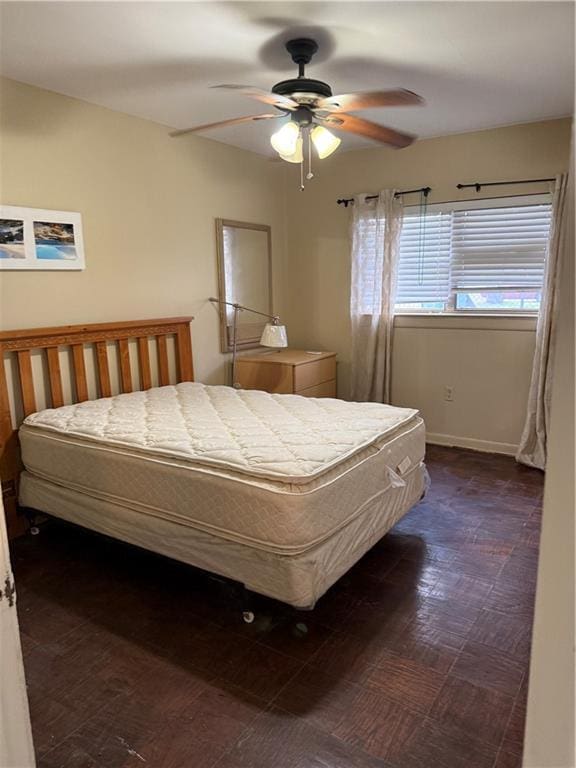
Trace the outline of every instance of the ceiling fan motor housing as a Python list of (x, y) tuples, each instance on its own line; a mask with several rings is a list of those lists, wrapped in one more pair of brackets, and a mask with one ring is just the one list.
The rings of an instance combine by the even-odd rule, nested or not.
[(321, 98), (326, 98), (332, 96), (332, 91), (329, 85), (324, 82), (317, 80), (303, 77), (291, 79), (279, 82), (272, 87), (272, 92), (281, 95), (293, 98), (300, 103), (306, 103), (313, 102)]
[(272, 92), (281, 95), (290, 97), (302, 105), (313, 105), (318, 99), (332, 96), (332, 91), (329, 85), (322, 81), (305, 77), (304, 70), (305, 65), (309, 63), (318, 49), (318, 44), (314, 40), (307, 38), (292, 39), (286, 43), (286, 48), (295, 64), (299, 66), (299, 77), (282, 81), (273, 86)]

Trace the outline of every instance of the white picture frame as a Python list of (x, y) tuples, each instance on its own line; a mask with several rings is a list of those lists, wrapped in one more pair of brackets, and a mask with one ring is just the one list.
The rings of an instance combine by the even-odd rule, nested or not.
[(0, 205), (0, 270), (85, 270), (85, 260), (81, 214), (74, 212)]

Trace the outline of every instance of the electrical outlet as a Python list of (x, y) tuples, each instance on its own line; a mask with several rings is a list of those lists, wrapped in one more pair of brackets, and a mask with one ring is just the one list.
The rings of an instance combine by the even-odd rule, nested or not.
[(453, 402), (454, 398), (454, 387), (450, 386), (445, 386), (444, 389), (444, 400), (447, 402)]

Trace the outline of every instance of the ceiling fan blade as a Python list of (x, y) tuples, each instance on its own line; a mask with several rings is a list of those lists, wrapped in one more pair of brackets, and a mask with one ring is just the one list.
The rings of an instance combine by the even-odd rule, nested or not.
[(331, 112), (352, 111), (376, 107), (386, 107), (420, 105), (424, 103), (424, 99), (417, 94), (405, 89), (396, 89), (385, 91), (371, 91), (337, 95), (320, 100), (315, 107), (319, 110), (326, 110)]
[(210, 86), (213, 88), (220, 88), (239, 91), (244, 95), (270, 105), (273, 105), (281, 109), (293, 110), (298, 108), (298, 103), (287, 97), (260, 89), (252, 86), (229, 84)]
[(334, 129), (354, 133), (397, 148), (407, 147), (414, 142), (416, 137), (396, 131), (392, 129), (355, 116), (342, 113), (338, 113), (338, 115), (317, 118), (322, 124)]
[(195, 132), (216, 128), (234, 125), (242, 123), (261, 120), (274, 119), (284, 117), (283, 114), (272, 113), (274, 114), (250, 115), (252, 116), (239, 117), (213, 123), (200, 125), (195, 127), (173, 131), (169, 135), (172, 137), (176, 137)]

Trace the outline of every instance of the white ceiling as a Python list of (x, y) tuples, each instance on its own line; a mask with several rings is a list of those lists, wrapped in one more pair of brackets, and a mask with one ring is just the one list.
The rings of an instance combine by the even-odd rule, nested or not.
[[(330, 83), (335, 93), (402, 86), (425, 97), (426, 106), (365, 110), (361, 116), (426, 137), (565, 116), (572, 113), (574, 85), (574, 6), (572, 2), (201, 2), (2, 2), (0, 71), (5, 76), (178, 128), (271, 110), (238, 94), (208, 89), (218, 83), (244, 83), (268, 89), (277, 81), (296, 74), (282, 43), (293, 35), (315, 37), (322, 46), (307, 74)], [(274, 129), (265, 122), (206, 132), (210, 138), (266, 154), (271, 153), (268, 138)], [(372, 142), (345, 135), (344, 148), (373, 146)]]

